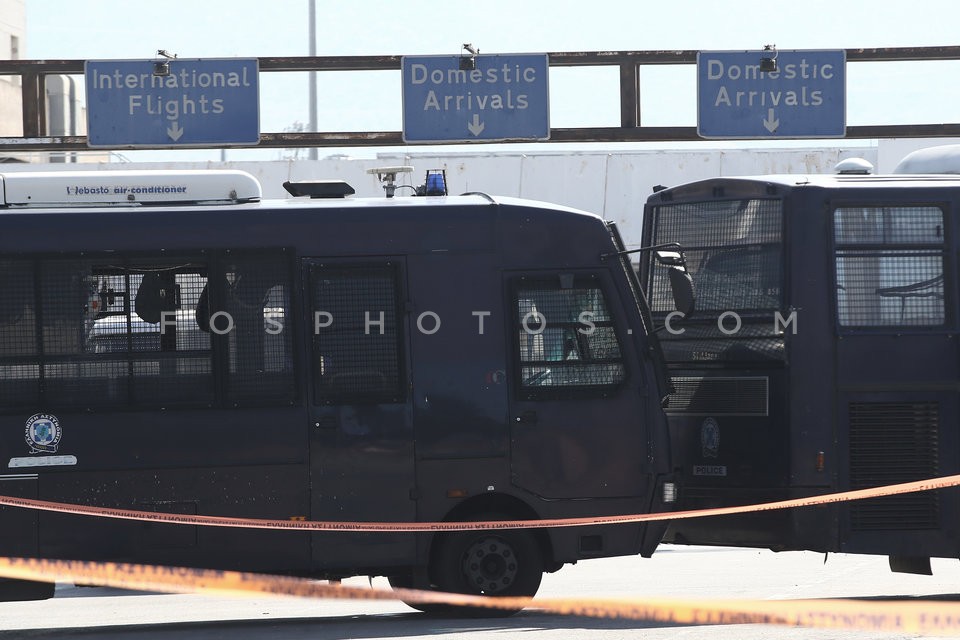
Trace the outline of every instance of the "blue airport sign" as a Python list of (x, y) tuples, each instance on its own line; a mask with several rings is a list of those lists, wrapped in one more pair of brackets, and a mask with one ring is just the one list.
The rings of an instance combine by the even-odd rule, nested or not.
[(85, 66), (88, 142), (89, 147), (118, 148), (252, 145), (259, 143), (259, 92), (257, 59), (175, 59), (86, 61)]
[(407, 142), (460, 142), (514, 140), (547, 140), (550, 134), (548, 81), (549, 67), (547, 54), (435, 56), (402, 57), (403, 140)]
[[(846, 133), (846, 113), (845, 50), (764, 50), (729, 52), (699, 52), (697, 57), (698, 133), (702, 138), (818, 138), (843, 137)], [(761, 58), (775, 58), (776, 71), (761, 71)]]

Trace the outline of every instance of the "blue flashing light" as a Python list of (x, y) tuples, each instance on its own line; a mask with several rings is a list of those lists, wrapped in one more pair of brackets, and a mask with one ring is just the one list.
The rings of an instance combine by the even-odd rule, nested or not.
[(436, 170), (427, 170), (424, 195), (429, 196), (444, 196), (448, 194), (445, 178), (445, 170), (440, 169)]

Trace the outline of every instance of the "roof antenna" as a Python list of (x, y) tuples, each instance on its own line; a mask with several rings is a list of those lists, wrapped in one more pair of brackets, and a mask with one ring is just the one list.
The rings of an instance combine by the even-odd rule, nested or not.
[(393, 166), (389, 167), (383, 167), (367, 169), (367, 174), (376, 174), (384, 189), (386, 198), (393, 198), (397, 188), (409, 185), (396, 185), (397, 174), (404, 173), (410, 173), (415, 169), (411, 166)]

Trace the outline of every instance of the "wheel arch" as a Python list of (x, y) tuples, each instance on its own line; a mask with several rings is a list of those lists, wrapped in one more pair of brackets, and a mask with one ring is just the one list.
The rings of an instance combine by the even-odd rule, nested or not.
[[(456, 505), (444, 518), (444, 522), (460, 522), (478, 519), (485, 514), (496, 514), (503, 519), (528, 520), (537, 520), (541, 517), (530, 505), (516, 497), (501, 493), (491, 492), (474, 496)], [(563, 564), (555, 561), (551, 537), (546, 529), (534, 529), (532, 532), (540, 549), (546, 572), (553, 572), (559, 569)], [(443, 534), (437, 534), (431, 541), (430, 556), (435, 552), (437, 542)]]

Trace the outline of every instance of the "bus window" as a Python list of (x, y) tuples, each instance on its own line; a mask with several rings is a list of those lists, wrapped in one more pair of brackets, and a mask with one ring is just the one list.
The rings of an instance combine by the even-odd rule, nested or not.
[(537, 389), (554, 387), (577, 388), (602, 391), (618, 385), (624, 380), (625, 373), (620, 349), (605, 299), (599, 286), (588, 278), (570, 278), (566, 289), (563, 277), (551, 281), (533, 282), (525, 281), (517, 287), (515, 300), (518, 345), (521, 367), (521, 386), (523, 391), (535, 394)]
[(226, 375), (226, 401), (234, 405), (290, 403), (295, 399), (292, 332), (290, 325), (290, 265), (285, 256), (272, 252), (234, 255), (225, 265), (223, 277), (219, 279), (221, 304), (217, 306), (217, 291), (213, 292), (210, 322), (211, 333), (228, 341), (229, 369)]
[(101, 354), (124, 352), (157, 352), (163, 350), (161, 336), (174, 336), (174, 340), (166, 344), (166, 351), (210, 350), (209, 336), (200, 331), (194, 320), (194, 310), (200, 292), (206, 284), (206, 279), (201, 273), (206, 266), (184, 266), (166, 276), (169, 286), (162, 284), (161, 271), (145, 266), (141, 272), (138, 267), (118, 268), (94, 266), (91, 279), (94, 283), (89, 304), (88, 315), (95, 315), (85, 341), (85, 352)]
[[(781, 258), (781, 204), (774, 199), (746, 199), (701, 203), (658, 206), (652, 211), (655, 218), (653, 244), (676, 242), (682, 246), (697, 295), (698, 311), (774, 310), (780, 308), (782, 275)], [(650, 284), (651, 306), (654, 311), (669, 312), (674, 309), (668, 280), (663, 270), (651, 269), (651, 277), (657, 276)]]
[(3, 288), (4, 303), (0, 312), (0, 380), (5, 381), (0, 387), (0, 406), (13, 407), (36, 405), (39, 401), (39, 381), (40, 369), (35, 360), (38, 346), (37, 335), (34, 281), (35, 267), (33, 260), (17, 259), (0, 260), (0, 282)]
[(102, 257), (67, 258), (44, 261), (39, 276), (42, 329), (44, 392), (62, 405), (84, 407), (129, 405), (136, 402), (191, 403), (212, 401), (210, 337), (195, 330), (188, 300), (196, 297), (204, 284), (207, 262), (201, 257), (127, 256), (111, 255)]
[(314, 265), (311, 272), (315, 398), (321, 404), (365, 403), (402, 402), (405, 398), (400, 355), (400, 333), (398, 325), (397, 270), (394, 265)]
[[(55, 398), (56, 407), (116, 407), (143, 404), (192, 404), (288, 402), (295, 396), (291, 334), (285, 330), (289, 297), (289, 265), (283, 256), (253, 256), (237, 259), (208, 287), (208, 273), (216, 269), (207, 256), (120, 256), (113, 254), (103, 257), (52, 258), (35, 267), (33, 259), (5, 259), (11, 310), (0, 322), (0, 355), (5, 379), (12, 382), (2, 390), (9, 407)], [(230, 369), (214, 372), (213, 361), (219, 339), (225, 342), (230, 358)], [(199, 323), (198, 306), (205, 306), (208, 319), (212, 309), (216, 322), (212, 326)], [(223, 378), (224, 397), (218, 400), (215, 377)]]
[(840, 327), (925, 326), (939, 326), (945, 323), (943, 268), (945, 245), (943, 213), (939, 207), (873, 207), (839, 208), (834, 211), (834, 226), (837, 310)]

